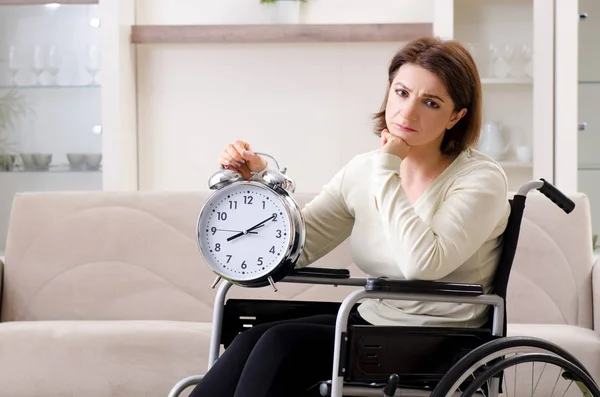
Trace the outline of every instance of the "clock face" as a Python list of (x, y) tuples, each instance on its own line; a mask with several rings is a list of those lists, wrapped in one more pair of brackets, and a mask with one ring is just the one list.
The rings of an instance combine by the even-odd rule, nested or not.
[(227, 278), (235, 280), (252, 280), (268, 274), (279, 264), (284, 257), (289, 246), (291, 233), (290, 218), (283, 200), (271, 190), (255, 183), (240, 183), (228, 186), (216, 192), (206, 204), (198, 223), (198, 242), (204, 258), (215, 271)]

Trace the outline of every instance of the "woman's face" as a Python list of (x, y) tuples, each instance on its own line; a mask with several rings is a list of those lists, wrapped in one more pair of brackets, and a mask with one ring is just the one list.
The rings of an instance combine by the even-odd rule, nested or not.
[(447, 91), (445, 84), (433, 73), (417, 65), (407, 63), (400, 67), (390, 87), (385, 116), (389, 132), (393, 135), (401, 138), (410, 146), (414, 148), (418, 146), (430, 146), (439, 148), (446, 129), (452, 128), (466, 112), (466, 108), (458, 112), (454, 112), (454, 105)]

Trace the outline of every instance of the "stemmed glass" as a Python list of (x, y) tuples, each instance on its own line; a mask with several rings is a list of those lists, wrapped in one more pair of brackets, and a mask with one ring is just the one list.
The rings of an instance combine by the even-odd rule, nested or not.
[(56, 76), (60, 68), (61, 59), (59, 51), (56, 45), (50, 45), (48, 52), (48, 56), (46, 69), (52, 77), (52, 83), (56, 85)]
[(16, 80), (16, 76), (19, 72), (16, 46), (12, 45), (9, 48), (9, 52), (8, 57), (9, 61), (8, 63), (8, 67), (11, 73), (12, 83), (12, 84), (16, 86), (17, 85)]
[(40, 76), (44, 70), (44, 56), (43, 51), (41, 45), (35, 45), (34, 48), (32, 64), (32, 70), (36, 77), (36, 84), (40, 84)]
[(90, 85), (94, 85), (96, 81), (96, 76), (100, 68), (100, 55), (98, 45), (92, 44), (87, 46), (87, 55), (85, 65), (85, 67), (90, 74), (91, 74), (92, 78)]
[(505, 44), (503, 47), (502, 55), (506, 65), (506, 74), (511, 76), (512, 77), (516, 77), (510, 72), (512, 72), (512, 68), (511, 68), (513, 60), (514, 52), (513, 46), (510, 44)]

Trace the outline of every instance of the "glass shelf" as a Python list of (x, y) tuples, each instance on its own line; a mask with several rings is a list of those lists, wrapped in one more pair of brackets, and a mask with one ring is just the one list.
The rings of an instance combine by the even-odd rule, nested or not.
[(70, 168), (70, 166), (66, 164), (58, 164), (56, 165), (52, 165), (47, 169), (35, 169), (15, 168), (9, 171), (0, 170), (0, 174), (19, 173), (98, 173), (102, 172), (102, 167), (95, 169), (76, 169)]
[(96, 89), (102, 87), (98, 83), (93, 85), (0, 85), (0, 89), (7, 90), (13, 89), (16, 90), (24, 89), (31, 90), (56, 89), (92, 89), (92, 88)]
[(590, 164), (586, 164), (588, 165), (579, 165), (578, 168), (579, 171), (600, 171), (600, 164), (596, 165)]
[(532, 163), (515, 161), (499, 161), (498, 163), (504, 168), (521, 168), (525, 169), (534, 167)]
[(580, 84), (600, 84), (600, 81), (591, 81), (593, 80), (584, 81), (586, 80), (582, 80), (577, 82)]
[(531, 85), (533, 82), (533, 80), (528, 78), (482, 78), (480, 82), (484, 85)]

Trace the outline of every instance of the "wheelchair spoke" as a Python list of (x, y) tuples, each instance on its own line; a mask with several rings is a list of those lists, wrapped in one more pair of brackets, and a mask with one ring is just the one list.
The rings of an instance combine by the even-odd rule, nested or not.
[[(491, 381), (488, 381), (487, 385), (488, 387), (488, 391), (491, 390)], [(483, 388), (481, 389), (480, 390), (484, 397), (488, 397), (487, 396)]]
[[(537, 389), (538, 386), (542, 376), (546, 367), (547, 363), (544, 363), (542, 370), (538, 379), (532, 392), (532, 397)], [(532, 367), (534, 364), (535, 363), (532, 363)], [(532, 378), (533, 380), (533, 375)]]
[(517, 376), (516, 367), (517, 367), (515, 364), (514, 369), (514, 378), (513, 395), (516, 397), (516, 388), (517, 380)]
[(506, 393), (508, 390), (508, 388), (506, 382), (507, 377), (504, 374), (503, 379), (504, 386), (503, 389)]
[(569, 383), (562, 396), (563, 397), (565, 396), (568, 390), (573, 383), (572, 379), (570, 383)]
[(554, 394), (555, 389), (556, 391), (556, 387), (560, 378), (560, 373), (558, 373), (557, 376), (557, 378), (554, 384), (554, 386), (552, 390), (552, 394), (551, 392), (550, 397), (552, 397)]

